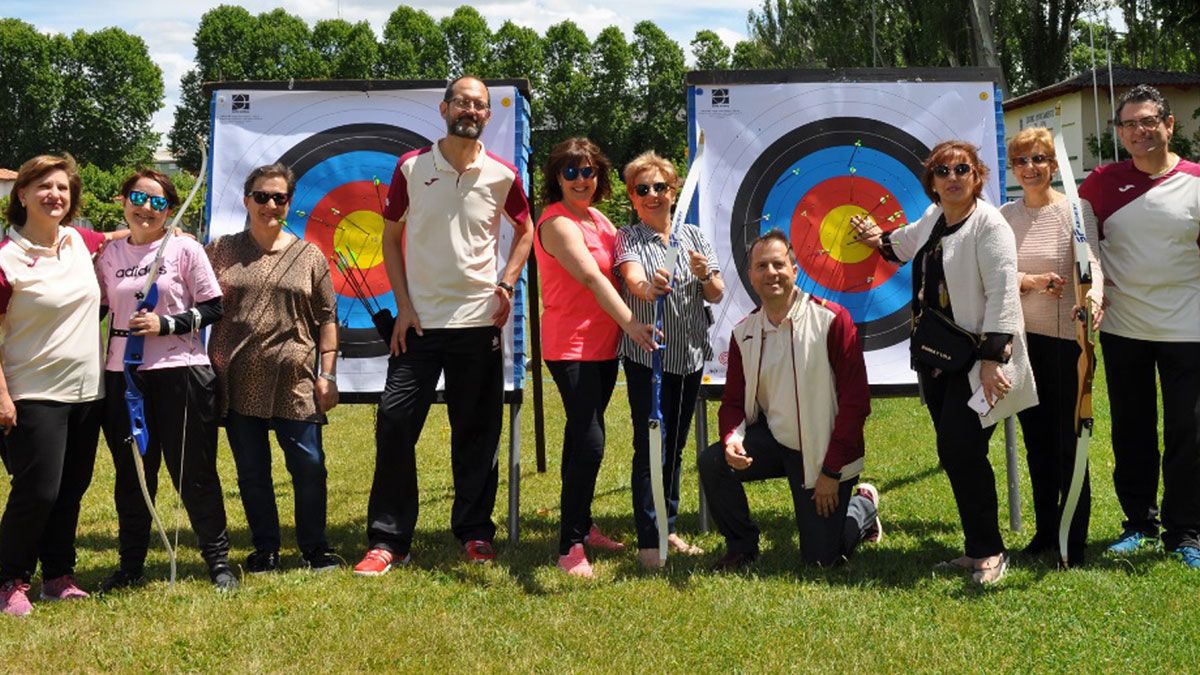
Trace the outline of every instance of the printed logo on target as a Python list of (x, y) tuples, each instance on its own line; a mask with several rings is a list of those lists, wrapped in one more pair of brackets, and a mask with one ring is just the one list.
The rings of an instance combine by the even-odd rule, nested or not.
[(730, 96), (728, 88), (715, 88), (711, 90), (711, 106), (715, 108), (720, 107), (728, 107), (730, 104)]
[(231, 108), (232, 112), (239, 112), (246, 113), (250, 112), (250, 95), (247, 93), (243, 93), (239, 94), (232, 94), (231, 99)]

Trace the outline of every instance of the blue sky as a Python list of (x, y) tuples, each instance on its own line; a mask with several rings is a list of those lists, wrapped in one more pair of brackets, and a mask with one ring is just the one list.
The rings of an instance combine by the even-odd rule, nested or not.
[[(152, 57), (163, 71), (166, 94), (163, 107), (154, 118), (155, 130), (165, 133), (170, 127), (178, 98), (180, 77), (193, 66), (194, 52), (192, 40), (200, 18), (206, 11), (222, 3), (216, 0), (170, 0), (161, 3), (142, 0), (60, 0), (54, 3), (43, 0), (5, 0), (3, 16), (22, 19), (43, 32), (70, 33), (81, 28), (89, 31), (113, 25), (144, 38)], [(607, 26), (616, 25), (629, 35), (635, 23), (649, 18), (687, 49), (687, 44), (698, 30), (706, 28), (716, 32), (731, 46), (745, 35), (747, 10), (760, 6), (760, 0), (667, 0), (649, 3), (630, 0), (492, 0), (474, 5), (495, 30), (507, 19), (543, 32), (549, 26), (570, 18), (592, 37)], [(426, 10), (436, 19), (450, 14), (460, 3), (453, 0), (442, 2), (427, 0), (307, 0), (303, 2), (272, 0), (244, 0), (238, 3), (254, 14), (280, 7), (313, 23), (319, 19), (340, 18), (354, 22), (366, 20), (379, 35), (388, 16), (400, 3)]]

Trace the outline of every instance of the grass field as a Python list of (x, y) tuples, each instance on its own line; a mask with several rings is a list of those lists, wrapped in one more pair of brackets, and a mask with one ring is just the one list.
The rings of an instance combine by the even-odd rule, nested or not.
[[(221, 596), (210, 585), (174, 493), (160, 495), (160, 510), (170, 529), (181, 522), (180, 583), (168, 588), (166, 556), (154, 542), (147, 574), (155, 581), (140, 589), (73, 603), (38, 603), (28, 620), (0, 620), (0, 671), (353, 671), (414, 669), (508, 671), (1068, 671), (1189, 672), (1200, 665), (1200, 576), (1158, 551), (1118, 560), (1095, 554), (1089, 567), (1060, 573), (1047, 563), (1019, 562), (996, 589), (975, 589), (965, 577), (933, 575), (931, 565), (961, 552), (961, 535), (948, 483), (937, 466), (928, 416), (914, 399), (877, 400), (867, 427), (867, 470), (863, 477), (880, 487), (886, 538), (861, 550), (848, 566), (829, 570), (801, 569), (786, 482), (774, 481), (749, 488), (752, 507), (765, 534), (763, 556), (749, 575), (721, 576), (707, 570), (724, 547), (717, 533), (699, 534), (694, 465), (685, 470), (681, 532), (709, 551), (698, 558), (672, 557), (664, 572), (641, 572), (632, 553), (598, 557), (596, 581), (569, 580), (554, 568), (557, 532), (558, 452), (562, 418), (556, 391), (547, 377), (548, 473), (535, 473), (531, 406), (525, 409), (520, 545), (499, 545), (499, 559), (488, 567), (466, 564), (448, 531), (450, 488), (445, 410), (431, 413), (419, 450), (422, 508), (411, 566), (374, 579), (355, 578), (348, 568), (328, 575), (303, 571), (292, 540), (290, 482), (276, 453), (276, 486), (285, 529), (284, 572), (243, 578), (239, 592)], [(365, 511), (373, 465), (373, 406), (336, 408), (325, 436), (329, 470), (329, 536), (351, 566), (365, 550)], [(633, 543), (629, 483), (630, 433), (624, 389), (619, 384), (608, 416), (609, 444), (593, 513), (605, 531)], [(111, 460), (102, 447), (79, 527), (79, 578), (86, 588), (94, 588), (117, 563)], [(1093, 554), (1117, 535), (1121, 518), (1111, 484), (1112, 456), (1102, 375), (1097, 375), (1097, 437), (1092, 444), (1094, 495)], [(227, 446), (222, 435), (221, 468), (236, 563), (249, 552), (249, 538)], [(1025, 531), (1004, 531), (1008, 547), (1018, 550), (1032, 534), (1027, 478), (1022, 477)], [(1003, 433), (995, 434), (991, 450), (1003, 505)], [(498, 542), (507, 536), (503, 454)], [(709, 404), (710, 428), (715, 428), (715, 404)]]

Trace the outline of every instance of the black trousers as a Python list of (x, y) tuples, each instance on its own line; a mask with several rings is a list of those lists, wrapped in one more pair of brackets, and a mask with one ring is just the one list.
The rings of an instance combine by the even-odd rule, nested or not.
[(75, 539), (81, 500), (91, 481), (99, 433), (101, 410), (100, 402), (68, 403), (27, 399), (15, 401), (18, 424), (0, 439), (0, 458), (11, 477), (11, 487), (0, 524), (0, 583), (15, 579), (30, 582), (40, 559), (44, 580), (73, 573), (76, 562)]
[(747, 428), (743, 446), (754, 462), (745, 470), (734, 470), (726, 463), (723, 442), (714, 443), (701, 453), (699, 471), (712, 516), (726, 541), (728, 551), (752, 554), (758, 553), (760, 531), (751, 518), (743, 483), (785, 476), (790, 484), (796, 521), (799, 532), (801, 558), (804, 563), (829, 566), (848, 558), (872, 529), (877, 513), (872, 501), (860, 495), (851, 496), (852, 481), (842, 482), (839, 487), (837, 508), (833, 516), (823, 517), (817, 514), (813, 498), (814, 490), (806, 489), (802, 453), (778, 443), (765, 423), (760, 421)]
[[(1018, 413), (1024, 440), (1032, 490), (1036, 529), (1032, 544), (1037, 548), (1057, 550), (1059, 528), (1072, 477), (1077, 441), (1074, 425), (1074, 418), (1078, 381), (1077, 367), (1080, 349), (1075, 341), (1035, 334), (1027, 334), (1028, 354), (1038, 391), (1040, 404)], [(1086, 471), (1078, 503), (1068, 533), (1068, 556), (1073, 561), (1081, 560), (1086, 548), (1090, 513), (1090, 480)]]
[[(159, 468), (165, 458), (167, 471), (188, 515), (203, 558), (210, 565), (227, 561), (230, 547), (221, 485), (216, 466), (218, 425), (214, 373), (210, 366), (182, 367), (140, 371), (136, 374), (138, 387), (143, 394), (149, 444), (143, 460), (148, 491), (153, 499), (157, 493)], [(114, 497), (118, 518), (118, 536), (121, 567), (130, 572), (141, 572), (146, 557), (152, 521), (141, 491), (134, 462), (129, 419), (124, 399), (126, 385), (123, 372), (106, 372), (103, 431), (113, 459), (115, 471)]]
[(502, 423), (503, 389), (503, 362), (499, 328), (489, 327), (453, 329), (425, 329), (422, 337), (409, 330), (406, 353), (390, 358), (387, 377), (376, 419), (376, 465), (368, 508), (368, 540), (371, 547), (381, 547), (401, 556), (409, 554), (419, 509), (415, 448), (435, 396), (439, 374), (445, 374), (445, 400), (451, 429), (451, 462), (455, 493), (451, 517), (451, 531), (461, 541), (494, 539), (495, 527), (492, 518), (498, 482), (498, 446)]
[(1200, 547), (1200, 343), (1176, 343), (1136, 340), (1102, 332), (1100, 338), (1104, 356), (1112, 423), (1112, 438), (1115, 463), (1113, 478), (1117, 495), (1125, 516), (1124, 528), (1152, 535), (1158, 534), (1159, 513), (1156, 507), (1160, 460), (1158, 434), (1156, 372), (1161, 383), (1163, 415), (1163, 451), (1161, 455), (1163, 544), (1169, 551), (1184, 546)]
[[(626, 359), (624, 365), (627, 383), (627, 391), (633, 428), (633, 455), (631, 475), (633, 510), (639, 548), (657, 548), (656, 517), (651, 489), (652, 485), (648, 452), (649, 444), (648, 421), (651, 413), (652, 369)], [(663, 477), (668, 513), (668, 531), (674, 533), (678, 512), (683, 450), (688, 438), (688, 431), (694, 414), (703, 372), (698, 371), (687, 375), (677, 375), (664, 372), (661, 390), (661, 405), (666, 438), (663, 448)]]
[(591, 508), (597, 477), (605, 450), (605, 426), (604, 415), (615, 385), (617, 370), (617, 360), (601, 361), (546, 361), (562, 399), (566, 420), (564, 429), (560, 495), (561, 513), (559, 555), (566, 555), (572, 546), (583, 542), (592, 525)]
[(972, 392), (966, 372), (955, 374), (944, 373), (939, 377), (921, 376), (923, 395), (935, 428), (937, 452), (941, 464), (951, 484), (963, 529), (965, 555), (975, 558), (991, 557), (1005, 551), (998, 521), (998, 501), (993, 470), (988, 458), (988, 443), (996, 425), (982, 428), (978, 414), (967, 405)]

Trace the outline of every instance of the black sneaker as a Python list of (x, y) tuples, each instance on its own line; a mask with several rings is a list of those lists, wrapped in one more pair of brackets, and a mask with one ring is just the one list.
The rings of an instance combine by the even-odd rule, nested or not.
[(336, 570), (340, 566), (342, 561), (329, 549), (321, 548), (303, 554), (303, 558), (311, 570), (320, 572)]
[(210, 578), (218, 591), (226, 592), (236, 590), (239, 586), (239, 582), (232, 568), (228, 562), (219, 562), (211, 566), (209, 570)]
[(279, 555), (278, 551), (265, 551), (257, 550), (251, 554), (246, 558), (245, 568), (248, 573), (255, 574), (262, 574), (277, 571), (279, 564)]
[(118, 590), (139, 586), (144, 583), (143, 571), (139, 570), (135, 572), (127, 570), (123, 568), (118, 568), (105, 580), (101, 584), (99, 588), (99, 593), (106, 593)]
[(758, 552), (736, 552), (732, 551), (727, 553), (714, 563), (712, 568), (714, 572), (725, 573), (739, 572), (746, 569), (755, 562), (758, 556)]

